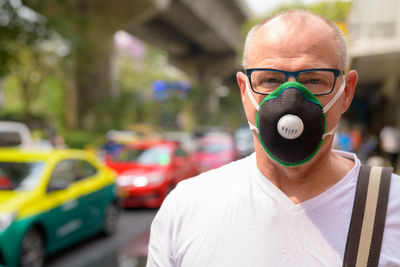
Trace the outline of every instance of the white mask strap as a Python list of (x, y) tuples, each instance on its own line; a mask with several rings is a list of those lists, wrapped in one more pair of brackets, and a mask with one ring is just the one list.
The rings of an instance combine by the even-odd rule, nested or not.
[(248, 95), (250, 99), (250, 100), (257, 111), (258, 111), (260, 107), (258, 103), (255, 99), (250, 89), (250, 87), (248, 79), (246, 79), (246, 90)]
[(259, 132), (258, 128), (248, 121), (249, 126), (250, 130), (255, 130), (258, 135), (259, 133)]
[[(323, 109), (323, 113), (329, 112), (328, 111), (335, 103), (344, 91), (346, 84), (345, 79), (343, 79), (343, 81), (339, 89), (335, 95), (331, 100)], [(330, 132), (325, 133), (322, 137), (323, 139), (328, 136), (333, 135), (334, 135), (338, 126), (338, 124), (329, 131)]]
[(323, 139), (328, 136), (330, 135), (334, 135), (338, 126), (338, 124), (334, 127), (328, 132), (324, 134), (323, 133), (322, 139)]
[(339, 89), (335, 95), (331, 100), (323, 109), (323, 113), (327, 113), (328, 111), (335, 103), (344, 91), (346, 84), (345, 80), (343, 77), (343, 81)]
[[(258, 111), (260, 107), (256, 100), (255, 99), (250, 89), (250, 87), (248, 79), (246, 79), (246, 91), (250, 99), (250, 100), (257, 111)], [(249, 126), (250, 130), (255, 131), (256, 131), (257, 134), (259, 134), (259, 132), (258, 128), (248, 121)]]

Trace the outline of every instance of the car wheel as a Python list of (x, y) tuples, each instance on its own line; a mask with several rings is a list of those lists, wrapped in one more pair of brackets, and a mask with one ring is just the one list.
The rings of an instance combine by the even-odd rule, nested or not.
[(103, 234), (107, 236), (113, 234), (116, 230), (118, 222), (119, 214), (119, 208), (117, 204), (115, 203), (110, 203), (107, 207), (105, 213), (103, 224)]
[(30, 228), (24, 237), (21, 246), (20, 258), (19, 259), (20, 263), (20, 267), (40, 267), (44, 265), (45, 255), (45, 245), (43, 236), (40, 231), (36, 228)]

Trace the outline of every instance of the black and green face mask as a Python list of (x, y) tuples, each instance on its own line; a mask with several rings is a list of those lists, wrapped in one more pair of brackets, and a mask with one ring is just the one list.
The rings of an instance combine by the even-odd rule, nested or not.
[(326, 113), (329, 109), (337, 100), (344, 90), (345, 84), (344, 82), (339, 90), (329, 103), (324, 107), (318, 99), (303, 85), (297, 82), (285, 82), (273, 92), (265, 97), (258, 106), (247, 85), (246, 89), (250, 97), (253, 104), (258, 111), (256, 119), (256, 127), (249, 122), (250, 128), (256, 130), (258, 135), (259, 140), (266, 153), (275, 161), (285, 166), (297, 166), (305, 163), (312, 159), (317, 153), (323, 142), (325, 136), (333, 134), (336, 127), (326, 134)]

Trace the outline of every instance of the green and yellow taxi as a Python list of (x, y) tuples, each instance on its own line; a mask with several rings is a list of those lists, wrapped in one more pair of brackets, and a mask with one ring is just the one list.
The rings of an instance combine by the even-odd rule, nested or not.
[(0, 149), (0, 266), (17, 266), (28, 267), (43, 266), (45, 257), (91, 235), (102, 232), (107, 235), (115, 231), (118, 219), (119, 205), (115, 187), (115, 173), (106, 167), (93, 153), (79, 150), (55, 150), (39, 151), (15, 149)]

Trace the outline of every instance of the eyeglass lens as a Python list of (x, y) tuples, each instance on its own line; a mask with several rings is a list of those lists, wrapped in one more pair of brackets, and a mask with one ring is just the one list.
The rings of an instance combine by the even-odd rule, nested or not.
[[(306, 72), (299, 73), (297, 81), (306, 86), (309, 91), (314, 94), (325, 94), (330, 93), (334, 86), (335, 82), (335, 76), (333, 72), (327, 71), (312, 71)], [(278, 88), (281, 84), (285, 82), (285, 74), (281, 72), (265, 70), (256, 70), (251, 73), (251, 83), (253, 90), (259, 93), (263, 94), (267, 94), (271, 93)]]

